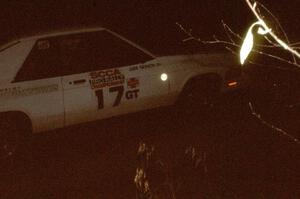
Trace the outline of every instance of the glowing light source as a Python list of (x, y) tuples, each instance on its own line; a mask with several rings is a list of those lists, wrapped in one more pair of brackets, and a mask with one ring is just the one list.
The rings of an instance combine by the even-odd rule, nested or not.
[(247, 34), (242, 45), (240, 52), (240, 62), (242, 65), (246, 62), (245, 61), (252, 50), (253, 46), (253, 42), (254, 38), (253, 39), (252, 29), (250, 29)]
[(258, 34), (263, 35), (269, 34), (282, 48), (289, 52), (294, 56), (295, 56), (300, 59), (300, 53), (282, 40), (271, 30), (262, 18), (259, 13), (257, 9), (257, 1), (252, 4), (251, 0), (246, 0), (246, 1), (252, 12), (258, 20), (258, 21), (251, 25), (248, 31), (241, 48), (240, 53), (240, 61), (242, 65), (243, 65), (248, 56), (252, 50), (254, 44), (254, 38), (252, 32), (252, 28), (256, 25), (260, 25), (257, 32)]
[(227, 86), (228, 85), (230, 87), (234, 87), (238, 85), (238, 82), (236, 81), (232, 81), (234, 82), (228, 82)]
[(272, 29), (264, 29), (265, 27), (264, 28), (265, 23), (262, 21), (258, 21), (254, 23), (253, 23), (250, 27), (248, 31), (241, 47), (240, 54), (240, 62), (242, 65), (244, 64), (246, 60), (253, 48), (254, 44), (254, 37), (252, 31), (253, 28), (257, 25), (261, 26), (263, 27), (259, 27), (257, 31), (258, 34), (263, 35), (267, 34), (272, 31), (270, 30)]
[(168, 75), (166, 73), (162, 73), (160, 77), (162, 81), (166, 81), (168, 79)]

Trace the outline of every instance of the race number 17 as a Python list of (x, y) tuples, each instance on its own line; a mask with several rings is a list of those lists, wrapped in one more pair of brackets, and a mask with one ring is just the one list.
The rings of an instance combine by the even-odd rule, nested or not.
[[(110, 93), (117, 92), (117, 94), (115, 100), (113, 104), (113, 107), (115, 107), (119, 105), (120, 105), (121, 100), (124, 93), (124, 86), (117, 86), (115, 87), (110, 87), (109, 90)], [(95, 93), (97, 97), (98, 101), (98, 109), (103, 109), (104, 107), (104, 100), (103, 91), (102, 89), (100, 90), (96, 90)]]

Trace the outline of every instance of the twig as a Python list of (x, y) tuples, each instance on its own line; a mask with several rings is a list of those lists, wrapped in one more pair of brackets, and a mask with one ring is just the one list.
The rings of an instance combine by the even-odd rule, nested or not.
[(268, 122), (262, 118), (261, 114), (257, 113), (254, 108), (252, 103), (250, 101), (248, 104), (251, 112), (253, 116), (254, 116), (264, 125), (272, 129), (277, 132), (286, 137), (295, 143), (299, 145), (300, 145), (300, 141), (296, 138), (290, 134), (286, 131), (274, 125), (269, 122)]
[[(260, 23), (264, 30), (271, 30), (267, 33), (271, 38), (265, 36), (266, 41), (271, 45), (259, 45), (255, 44), (256, 47), (271, 48), (282, 48), (292, 54), (293, 59), (292, 61), (278, 56), (273, 54), (267, 53), (256, 49), (252, 49), (252, 52), (271, 58), (276, 60), (293, 66), (300, 69), (300, 64), (298, 64), (296, 58), (300, 58), (300, 53), (296, 50), (300, 48), (300, 42), (290, 43), (289, 39), (286, 33), (281, 25), (279, 21), (263, 4), (255, 2), (252, 4), (249, 0), (245, 0), (254, 15)], [(234, 39), (242, 40), (242, 38), (230, 28), (227, 24), (222, 21), (223, 28), (228, 39), (228, 41), (218, 39), (214, 34), (213, 39), (215, 40), (205, 41), (200, 39), (202, 38), (197, 38), (192, 34), (192, 30), (187, 31), (181, 24), (177, 23), (180, 28), (188, 37), (184, 41), (194, 40), (204, 44), (223, 44), (227, 50), (234, 54), (238, 54), (230, 47), (235, 47), (240, 48), (241, 46)], [(286, 131), (264, 120), (260, 114), (256, 112), (251, 102), (249, 102), (249, 107), (253, 116), (254, 116), (264, 125), (270, 128), (291, 140), (296, 143), (300, 145), (300, 141)], [(256, 6), (259, 5), (263, 10), (267, 11), (269, 15), (273, 18), (285, 37), (286, 43), (277, 36), (267, 25), (264, 21), (264, 16), (262, 15), (260, 9)], [(291, 70), (290, 68), (284, 67), (276, 67), (280, 69)], [(260, 63), (255, 63), (251, 59), (249, 62), (257, 65)], [(291, 105), (290, 108), (294, 108), (294, 105)]]
[[(278, 26), (283, 34), (288, 45), (290, 45), (290, 41), (287, 34), (283, 28), (280, 22), (276, 16), (267, 8), (262, 4), (258, 2), (257, 2), (261, 7), (269, 13)], [(295, 63), (297, 63), (297, 61), (295, 56), (292, 52), (291, 56), (292, 55), (294, 62)]]
[(251, 0), (245, 0), (253, 14), (254, 14), (258, 21), (262, 23), (261, 24), (265, 30), (271, 30), (269, 33), (270, 36), (280, 45), (286, 50), (293, 54), (298, 58), (300, 58), (300, 53), (291, 47), (278, 37), (267, 25), (264, 21), (260, 15), (257, 11), (257, 4), (255, 1), (253, 4), (249, 1)]
[[(227, 46), (231, 46), (239, 48), (241, 47), (241, 45), (236, 43), (233, 39), (230, 41), (222, 40), (218, 39), (215, 35), (213, 36), (214, 40), (203, 40), (194, 36), (191, 29), (188, 30), (178, 23), (176, 23), (183, 32), (188, 36), (187, 38), (182, 40), (184, 42), (191, 40), (193, 40), (199, 42), (203, 44), (222, 44), (226, 46), (225, 48), (228, 50)], [(274, 59), (294, 66), (298, 68), (300, 68), (300, 64), (299, 64), (296, 62), (291, 61), (287, 59), (282, 58), (273, 54), (267, 53), (254, 49), (252, 49), (252, 52), (265, 56), (269, 57)], [(270, 41), (273, 45), (257, 45), (255, 46), (266, 48), (280, 48), (281, 46)], [(223, 27), (227, 27), (225, 28), (230, 32), (226, 32), (232, 34), (236, 37), (239, 38), (239, 35), (235, 33), (232, 29), (230, 29), (228, 25), (227, 25), (223, 22), (224, 23)], [(300, 42), (293, 44), (300, 44)], [(229, 51), (232, 52), (232, 49)]]

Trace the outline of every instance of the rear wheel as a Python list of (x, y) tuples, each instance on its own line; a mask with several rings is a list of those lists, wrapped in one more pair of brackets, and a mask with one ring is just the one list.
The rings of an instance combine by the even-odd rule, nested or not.
[(30, 152), (29, 147), (29, 143), (30, 127), (27, 118), (23, 117), (19, 115), (9, 114), (0, 115), (1, 120), (0, 121), (0, 161), (1, 165), (0, 170), (1, 172), (6, 171), (13, 169), (25, 169), (27, 164), (28, 158), (31, 156), (26, 152)]
[(3, 160), (9, 159), (13, 157), (19, 149), (21, 140), (21, 136), (20, 134), (17, 126), (11, 122), (6, 120), (0, 122), (0, 158)]

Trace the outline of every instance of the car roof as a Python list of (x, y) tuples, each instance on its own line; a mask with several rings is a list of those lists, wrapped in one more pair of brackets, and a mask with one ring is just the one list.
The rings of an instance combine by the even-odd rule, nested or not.
[(146, 53), (154, 58), (156, 57), (156, 56), (147, 50), (129, 40), (118, 34), (105, 28), (95, 26), (97, 27), (85, 27), (69, 29), (64, 29), (48, 32), (44, 33), (36, 34), (32, 36), (22, 37), (18, 39), (12, 40), (4, 45), (0, 46), (0, 52), (20, 42), (31, 41), (35, 41), (39, 39), (50, 37), (65, 35), (80, 33), (89, 32), (103, 31), (103, 30), (107, 31), (116, 36), (126, 41), (132, 45)]
[(20, 41), (35, 40), (48, 37), (60, 36), (61, 35), (66, 35), (80, 33), (89, 32), (93, 32), (97, 31), (108, 30), (102, 27), (86, 27), (84, 28), (78, 28), (66, 29), (54, 30), (56, 31), (45, 32), (29, 36), (23, 37), (17, 40)]
[(61, 29), (52, 31), (36, 33), (32, 35), (19, 37), (16, 37), (0, 45), (0, 52), (13, 45), (24, 41), (37, 40), (43, 38), (56, 36), (63, 35), (73, 34), (86, 32), (90, 32), (106, 30), (108, 30), (102, 27), (86, 27), (82, 28), (82, 27), (80, 28), (75, 28), (69, 29), (71, 28), (65, 29)]

